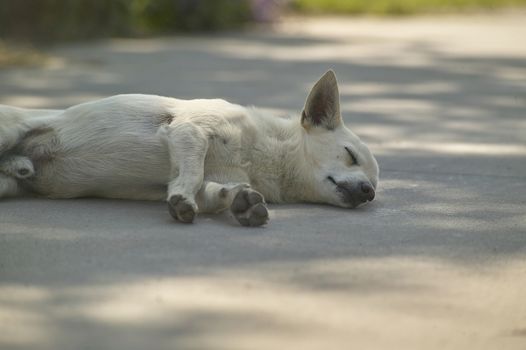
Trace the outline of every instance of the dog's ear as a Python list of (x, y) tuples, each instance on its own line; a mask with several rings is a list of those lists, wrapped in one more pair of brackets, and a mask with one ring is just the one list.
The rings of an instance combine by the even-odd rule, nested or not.
[(333, 130), (341, 124), (340, 106), (338, 85), (334, 71), (329, 70), (318, 80), (312, 89), (307, 98), (301, 118), (301, 124), (307, 130), (313, 127), (323, 127), (329, 130)]

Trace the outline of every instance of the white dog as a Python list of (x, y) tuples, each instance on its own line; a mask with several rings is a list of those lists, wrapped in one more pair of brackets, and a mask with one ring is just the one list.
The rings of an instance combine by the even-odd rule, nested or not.
[(120, 95), (74, 106), (65, 110), (29, 110), (0, 105), (0, 197), (24, 195), (30, 193), (52, 198), (68, 198), (88, 196), (148, 200), (167, 200), (170, 214), (180, 222), (191, 223), (198, 212), (219, 212), (229, 208), (240, 224), (247, 226), (261, 226), (269, 220), (265, 202), (303, 202), (326, 203), (347, 208), (353, 208), (374, 198), (379, 172), (377, 162), (365, 144), (344, 125), (340, 113), (338, 85), (333, 71), (328, 71), (315, 85), (309, 95), (300, 118), (287, 119), (277, 117), (253, 108), (247, 108), (216, 99), (183, 100), (149, 95)]

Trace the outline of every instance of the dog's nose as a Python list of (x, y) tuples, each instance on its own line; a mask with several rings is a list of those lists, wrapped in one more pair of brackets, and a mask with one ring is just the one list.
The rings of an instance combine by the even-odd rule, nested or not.
[(374, 199), (375, 195), (375, 191), (371, 184), (368, 182), (362, 182), (359, 187), (361, 191), (360, 197), (363, 201), (363, 202), (367, 201), (371, 201)]
[(373, 187), (369, 182), (365, 181), (359, 182), (341, 182), (337, 184), (337, 189), (340, 193), (344, 202), (345, 202), (351, 205), (351, 207), (355, 207), (359, 205), (368, 201), (372, 201), (375, 196), (375, 191)]

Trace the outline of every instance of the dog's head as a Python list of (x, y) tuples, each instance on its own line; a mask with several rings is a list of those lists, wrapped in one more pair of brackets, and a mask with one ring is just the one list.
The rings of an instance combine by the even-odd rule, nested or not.
[(334, 72), (330, 70), (322, 76), (312, 89), (307, 99), (301, 118), (301, 123), (304, 130), (303, 139), (305, 158), (310, 174), (310, 181), (314, 182), (312, 189), (313, 200), (347, 208), (352, 208), (374, 199), (379, 175), (379, 168), (376, 160), (366, 145), (352, 132), (344, 124), (340, 112), (339, 94), (337, 82)]

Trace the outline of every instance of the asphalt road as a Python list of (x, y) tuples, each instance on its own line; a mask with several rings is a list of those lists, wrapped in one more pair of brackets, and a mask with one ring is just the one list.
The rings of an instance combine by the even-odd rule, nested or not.
[(368, 206), (352, 211), (317, 205), (270, 205), (270, 225), (255, 230), (236, 226), (228, 216), (200, 216), (192, 226), (173, 223), (163, 203), (89, 199), (68, 200), (14, 199), (0, 201), (0, 349), (501, 349), (526, 349), (526, 76), (525, 13), (493, 16), (425, 18), (398, 20), (344, 19), (291, 20), (266, 31), (190, 37), (91, 42), (48, 49), (51, 59), (46, 66), (0, 70), (0, 103), (31, 107), (59, 108), (112, 94), (138, 92), (187, 98), (220, 97), (238, 103), (275, 109), (279, 113), (299, 113), (311, 85), (328, 67), (336, 70), (339, 80), (346, 123), (369, 144), (380, 162), (381, 178), (377, 199)]

